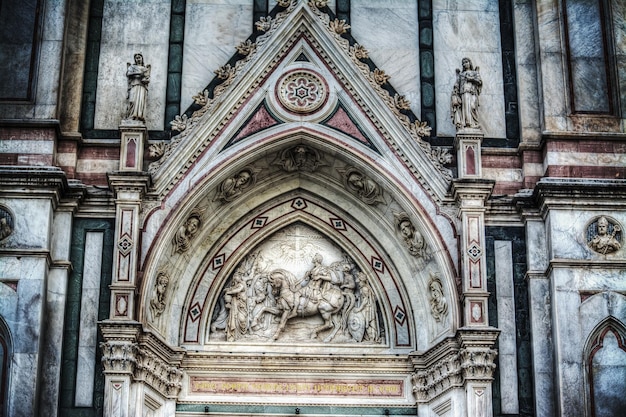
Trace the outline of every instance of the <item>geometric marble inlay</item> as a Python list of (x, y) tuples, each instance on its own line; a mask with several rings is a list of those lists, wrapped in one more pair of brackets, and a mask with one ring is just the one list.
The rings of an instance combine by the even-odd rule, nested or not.
[(122, 255), (127, 255), (130, 251), (132, 247), (132, 241), (129, 236), (130, 235), (124, 234), (118, 242), (118, 248)]
[(384, 265), (383, 261), (375, 257), (372, 257), (371, 262), (373, 269), (381, 273), (384, 273)]
[(282, 105), (288, 110), (299, 113), (309, 113), (315, 111), (325, 103), (327, 98), (327, 90), (323, 81), (317, 74), (309, 70), (299, 70), (286, 74), (278, 83), (278, 98)]
[(258, 217), (254, 219), (254, 220), (251, 227), (253, 229), (259, 229), (265, 226), (266, 223), (268, 219), (268, 217)]
[(330, 219), (329, 219), (331, 224), (334, 229), (341, 231), (347, 231), (346, 226), (343, 220), (336, 218), (332, 218)]
[(399, 306), (396, 306), (394, 310), (394, 318), (397, 323), (401, 326), (403, 326), (406, 319), (406, 314), (403, 309)]
[(189, 316), (191, 317), (192, 322), (194, 322), (198, 320), (202, 312), (201, 306), (197, 301), (191, 308), (189, 312)]
[(225, 261), (225, 254), (219, 254), (221, 255), (217, 255), (213, 260), (212, 264), (213, 270), (218, 269), (222, 267)]
[(307, 206), (306, 201), (301, 198), (297, 198), (292, 202), (291, 207), (296, 210), (302, 210), (306, 208)]
[(469, 247), (467, 251), (470, 256), (475, 260), (479, 258), (481, 256), (482, 252), (481, 248), (475, 243), (473, 243), (472, 246)]

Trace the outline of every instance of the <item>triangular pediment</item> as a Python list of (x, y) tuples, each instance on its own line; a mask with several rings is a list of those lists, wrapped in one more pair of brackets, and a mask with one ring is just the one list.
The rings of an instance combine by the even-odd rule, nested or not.
[[(285, 8), (278, 6), (272, 14), (256, 23), (259, 33), (240, 45), (234, 59), (216, 72), (216, 77), (205, 90), (194, 97), (194, 104), (171, 124), (178, 133), (169, 143), (152, 146), (156, 153), (163, 156), (149, 166), (158, 195), (166, 195), (180, 183), (193, 166), (209, 167), (223, 162), (219, 158), (228, 158), (261, 141), (270, 141), (276, 137), (285, 137), (290, 132), (319, 132), (320, 137), (329, 136), (350, 148), (354, 148), (359, 157), (373, 160), (423, 188), (434, 202), (441, 202), (447, 192), (452, 173), (441, 164), (449, 157), (446, 151), (434, 150), (428, 142), (429, 128), (412, 113), (403, 96), (393, 89), (383, 70), (376, 68), (368, 57), (366, 49), (347, 36), (345, 24), (305, 1), (293, 1)], [(228, 153), (224, 149), (240, 149)]]

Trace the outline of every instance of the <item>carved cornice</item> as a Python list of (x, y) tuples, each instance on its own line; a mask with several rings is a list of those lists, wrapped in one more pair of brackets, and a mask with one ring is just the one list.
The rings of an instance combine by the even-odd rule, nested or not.
[(151, 178), (149, 174), (145, 172), (127, 172), (120, 171), (116, 172), (112, 172), (107, 174), (108, 183), (111, 188), (115, 192), (116, 196), (124, 192), (136, 193), (142, 196), (146, 194), (151, 184)]
[(460, 329), (455, 337), (449, 337), (428, 351), (422, 354), (413, 353), (409, 357), (413, 364), (414, 371), (412, 375), (413, 390), (417, 403), (427, 403), (451, 389), (464, 386), (467, 381), (479, 380), (488, 382), (492, 380), (495, 365), (494, 361), (498, 351), (492, 349), (499, 332), (495, 329), (474, 330)]
[(151, 333), (143, 331), (139, 322), (124, 323), (116, 323), (112, 321), (100, 322), (100, 328), (106, 342), (99, 344), (103, 354), (102, 361), (105, 374), (124, 374), (131, 375), (134, 381), (143, 382), (147, 384), (167, 398), (176, 398), (182, 387), (183, 373), (179, 366), (184, 353), (182, 349), (175, 350), (170, 348)]

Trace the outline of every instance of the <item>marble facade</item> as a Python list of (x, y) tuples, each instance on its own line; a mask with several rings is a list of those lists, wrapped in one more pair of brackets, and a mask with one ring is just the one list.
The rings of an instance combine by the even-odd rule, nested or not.
[[(253, 0), (117, 1), (39, 0), (32, 65), (13, 77), (29, 84), (28, 99), (0, 98), (0, 416), (150, 416), (407, 415), (449, 417), (474, 416), (608, 416), (626, 405), (610, 393), (626, 370), (626, 178), (624, 0), (600, 1), (605, 21), (574, 7), (565, 20), (562, 1), (512, 1)], [(603, 114), (576, 111), (574, 100), (593, 106), (598, 100), (568, 62), (575, 39), (566, 34), (576, 24), (597, 24), (605, 30), (611, 102)], [(141, 117), (129, 117), (127, 66), (138, 52), (144, 56), (147, 99)], [(454, 99), (477, 102), (478, 124), (452, 123)], [(480, 76), (481, 86), (466, 90), (459, 78), (466, 57)], [(10, 59), (0, 54), (3, 68), (10, 68)], [(12, 39), (0, 34), (0, 49)]]

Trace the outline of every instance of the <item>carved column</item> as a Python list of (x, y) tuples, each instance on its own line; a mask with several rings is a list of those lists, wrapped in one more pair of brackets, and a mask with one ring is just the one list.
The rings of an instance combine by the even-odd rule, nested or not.
[(131, 398), (131, 387), (137, 361), (138, 349), (137, 339), (140, 331), (139, 323), (129, 324), (120, 326), (112, 326), (100, 325), (105, 342), (100, 344), (105, 381), (103, 415), (114, 417), (129, 417), (135, 415), (130, 413), (130, 407), (133, 402)]
[(492, 387), (493, 373), (496, 366), (494, 362), (498, 352), (493, 348), (498, 335), (498, 331), (494, 329), (480, 331), (474, 330), (460, 330), (457, 336), (461, 347), (459, 354), (462, 368), (466, 394), (466, 399), (467, 415), (474, 417), (485, 417), (493, 415), (492, 396)]
[(149, 175), (141, 172), (120, 172), (108, 174), (109, 185), (115, 194), (116, 212), (116, 220), (115, 241), (111, 290), (111, 299), (110, 320), (134, 320), (134, 297), (137, 279), (137, 264), (139, 256), (139, 215), (142, 198), (147, 191), (150, 181)]

